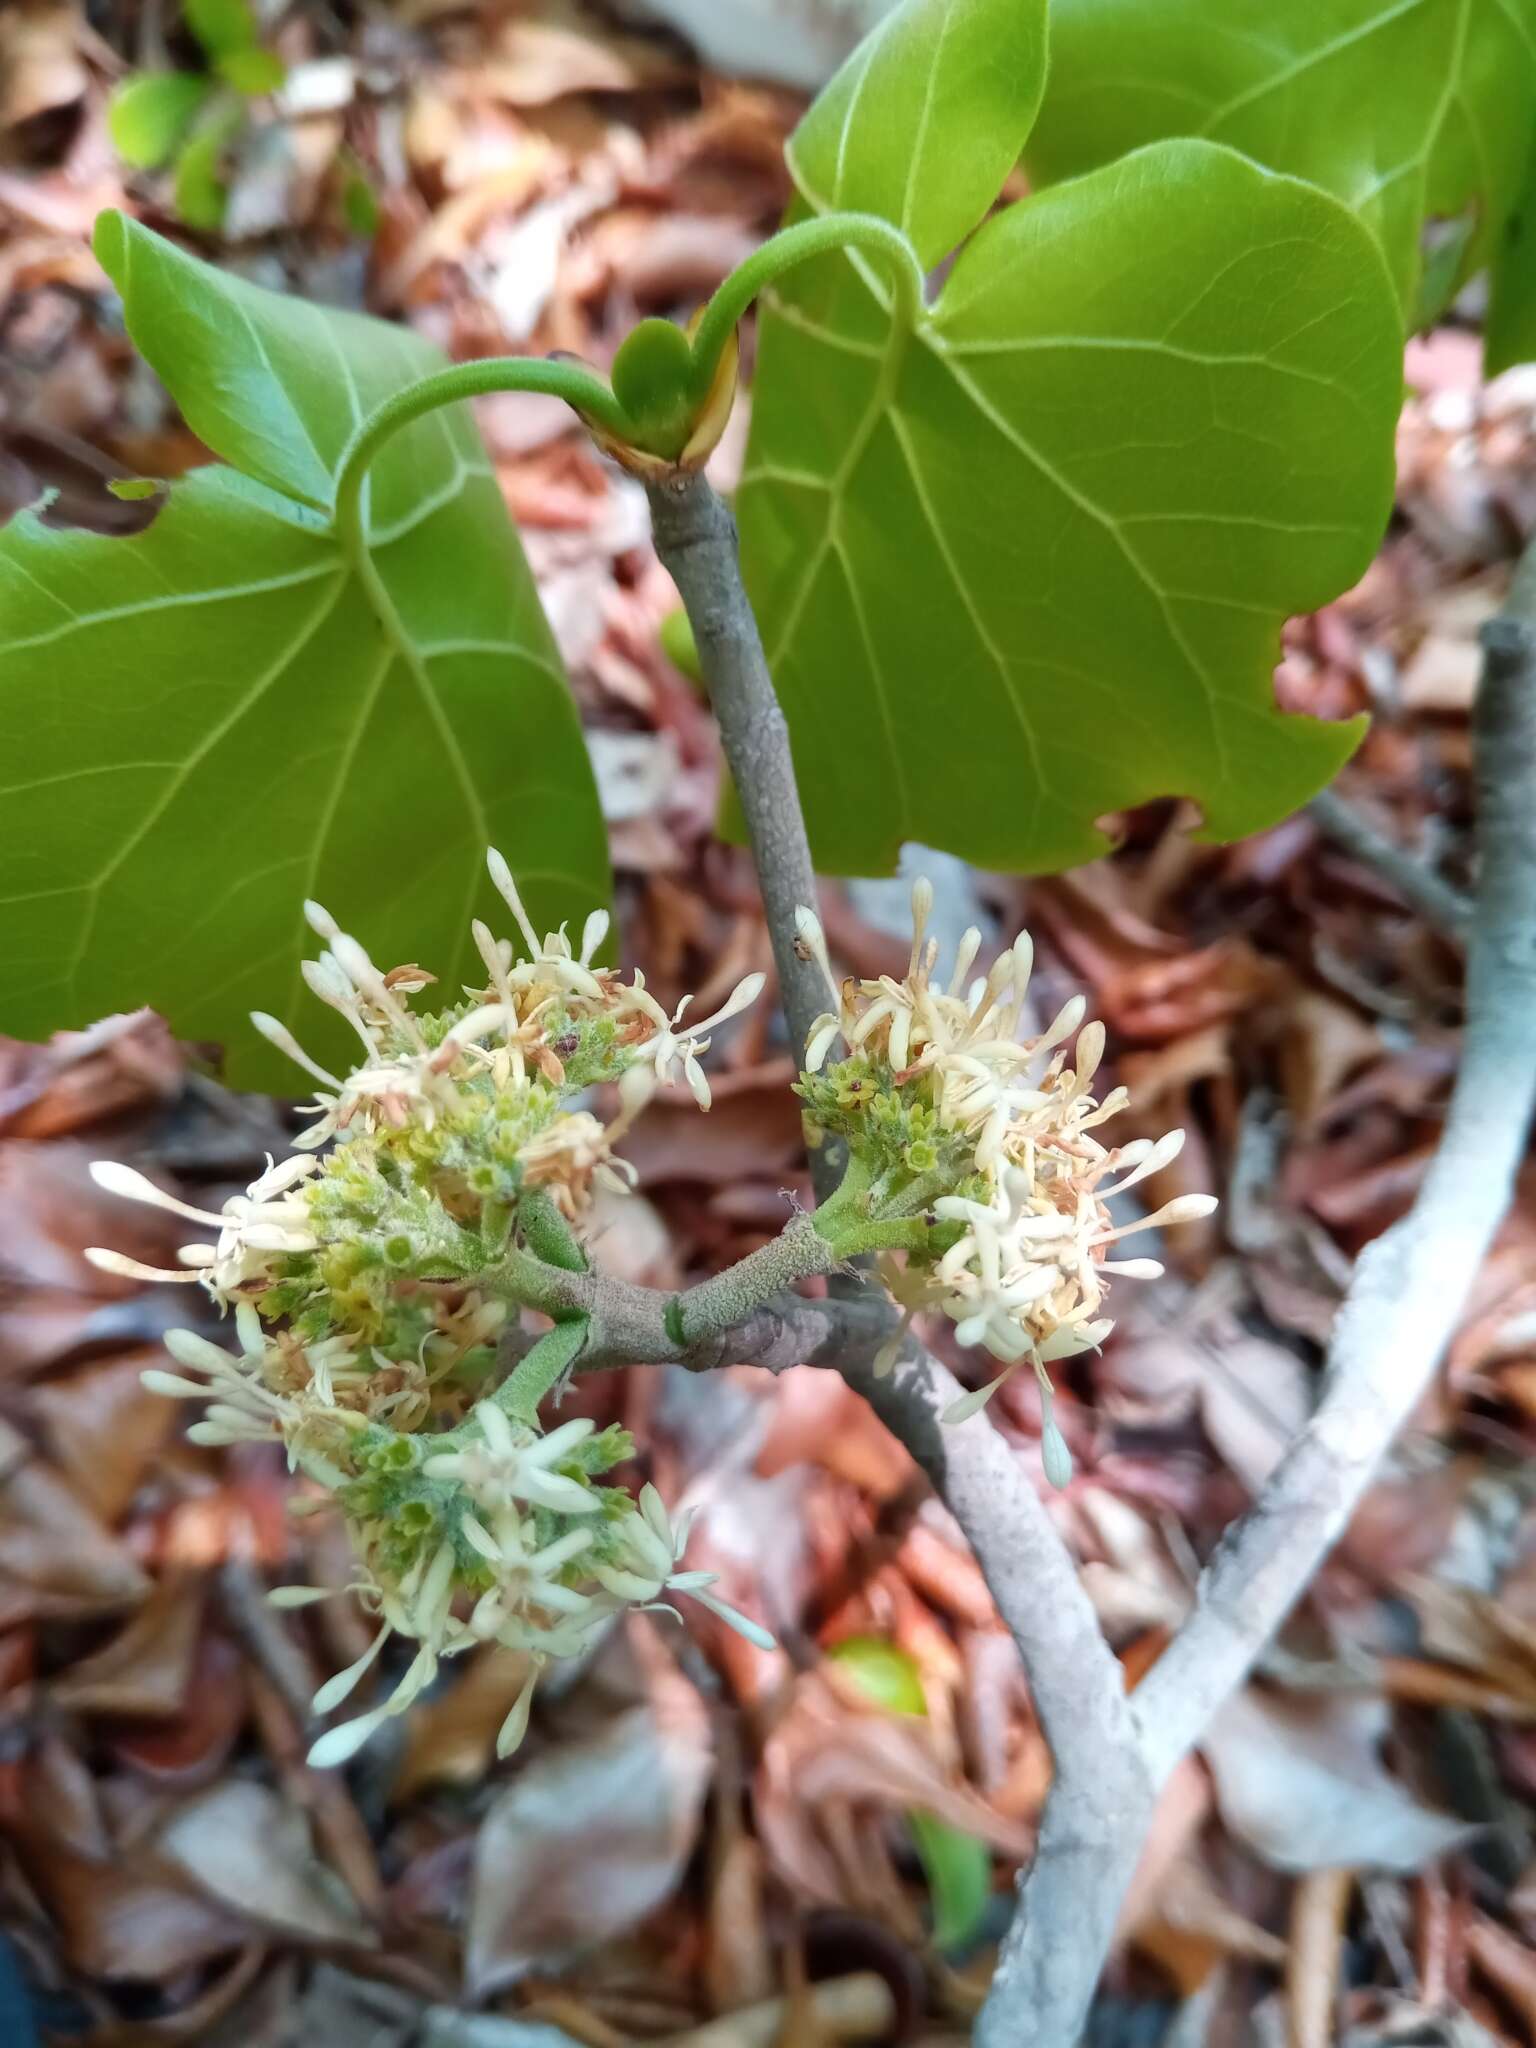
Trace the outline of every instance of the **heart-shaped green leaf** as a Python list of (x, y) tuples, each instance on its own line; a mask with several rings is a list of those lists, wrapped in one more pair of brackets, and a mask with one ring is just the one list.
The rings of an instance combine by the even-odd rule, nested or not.
[[(1157, 138), (1198, 135), (1234, 146), (1264, 163), (1322, 185), (1355, 209), (1383, 246), (1407, 318), (1431, 318), (1462, 279), (1499, 255), (1503, 229), (1520, 191), (1536, 127), (1536, 4), (1527, 0), (1163, 0), (1057, 0), (1052, 12), (1052, 64), (1047, 98), (1027, 155), (1036, 179), (1076, 175)], [(1460, 247), (1426, 300), (1421, 239), (1432, 223), (1458, 224)], [(1529, 354), (1536, 336), (1528, 331), (1505, 346)], [(1534, 267), (1528, 242), (1523, 267)]]
[[(1166, 143), (997, 213), (961, 248), (942, 292), (914, 333), (895, 320), (879, 268), (836, 256), (798, 270), (764, 319), (751, 441), (738, 507), (748, 582), (788, 718), (818, 863), (843, 873), (889, 870), (904, 839), (944, 846), (984, 864), (1036, 871), (1070, 865), (1103, 850), (1095, 819), (1158, 795), (1194, 797), (1213, 837), (1232, 837), (1273, 823), (1324, 784), (1358, 742), (1360, 728), (1280, 714), (1271, 681), (1282, 620), (1343, 590), (1365, 569), (1389, 511), (1402, 353), (1394, 295), (1377, 248), (1349, 211), (1328, 195), (1205, 142)], [(791, 150), (804, 203), (846, 198), (900, 217), (905, 135), (893, 135), (889, 102), (847, 84), (875, 63), (857, 53), (828, 93), (837, 121), (814, 107)], [(885, 37), (921, 24), (932, 46), (917, 70), (936, 79), (923, 150), (960, 167), (1009, 161), (1023, 142), (1039, 81), (1000, 56), (1011, 93), (978, 98), (995, 127), (990, 154), (942, 82), (945, 23), (993, 17), (999, 34), (1033, 10), (1015, 0), (917, 0), (891, 18)], [(954, 231), (986, 209), (979, 172), (963, 187), (958, 173), (945, 226)]]
[[(477, 967), (467, 920), (496, 904), (483, 864), (487, 843), (501, 847), (544, 920), (579, 919), (607, 895), (604, 831), (573, 705), (498, 486), (467, 409), (434, 413), (390, 441), (371, 474), (368, 531), (374, 589), (331, 534), (328, 517), (292, 494), (326, 498), (336, 457), (355, 423), (391, 392), (442, 365), (435, 351), (402, 330), (233, 283), (121, 222), (100, 239), (135, 336), (205, 437), (263, 480), (215, 466), (188, 476), (147, 531), (129, 540), (55, 530), (29, 512), (0, 534), (0, 952), (5, 959), (3, 1028), (35, 1033), (148, 1001), (187, 1036), (225, 1041), (239, 1083), (293, 1086), (295, 1077), (245, 1021), (252, 1006), (293, 1017), (299, 1003), (303, 897), (322, 899), (386, 963), (419, 958), (453, 992)], [(326, 1036), (307, 1016), (296, 1019), (307, 1042)]]

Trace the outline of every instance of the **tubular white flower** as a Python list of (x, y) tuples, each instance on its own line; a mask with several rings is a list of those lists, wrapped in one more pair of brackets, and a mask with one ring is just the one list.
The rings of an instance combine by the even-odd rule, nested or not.
[(199, 1281), (223, 1307), (233, 1302), (242, 1290), (266, 1287), (272, 1278), (275, 1257), (313, 1250), (317, 1241), (310, 1232), (308, 1202), (292, 1191), (319, 1167), (315, 1158), (299, 1154), (277, 1165), (272, 1162), (243, 1195), (232, 1197), (218, 1213), (199, 1209), (162, 1190), (141, 1173), (115, 1161), (92, 1161), (90, 1175), (104, 1191), (176, 1214), (219, 1231), (215, 1245), (188, 1245), (177, 1254), (187, 1272), (149, 1267), (99, 1247), (87, 1248), (86, 1258), (101, 1269), (157, 1281)]
[(644, 1608), (663, 1606), (666, 1591), (682, 1592), (709, 1608), (744, 1638), (763, 1650), (776, 1648), (775, 1638), (766, 1630), (709, 1591), (718, 1581), (718, 1573), (677, 1570), (689, 1538), (691, 1516), (673, 1526), (656, 1487), (648, 1483), (641, 1492), (638, 1512), (624, 1519), (622, 1539), (625, 1563), (594, 1566), (593, 1575), (616, 1598)]
[[(921, 880), (913, 890), (913, 934), (906, 974), (833, 983), (820, 923), (808, 909), (797, 914), (797, 943), (826, 973), (836, 1007), (811, 1028), (805, 1071), (820, 1072), (838, 1035), (874, 1069), (882, 1096), (922, 1084), (915, 1101), (950, 1139), (963, 1139), (982, 1192), (924, 1198), (940, 1222), (961, 1227), (941, 1257), (910, 1256), (900, 1285), (881, 1267), (904, 1310), (902, 1327), (878, 1355), (877, 1370), (890, 1369), (912, 1315), (936, 1306), (953, 1321), (960, 1344), (985, 1349), (1005, 1367), (986, 1385), (953, 1405), (951, 1419), (974, 1413), (1021, 1364), (1032, 1363), (1049, 1402), (1048, 1364), (1101, 1344), (1112, 1325), (1100, 1312), (1110, 1279), (1151, 1277), (1161, 1270), (1154, 1260), (1114, 1256), (1118, 1241), (1140, 1230), (1207, 1216), (1215, 1204), (1207, 1195), (1183, 1196), (1146, 1218), (1117, 1225), (1106, 1202), (1170, 1165), (1184, 1143), (1182, 1131), (1110, 1150), (1094, 1137), (1094, 1128), (1126, 1105), (1124, 1089), (1096, 1101), (1092, 1091), (1107, 1049), (1104, 1025), (1085, 1020), (1085, 998), (1071, 996), (1041, 1032), (1023, 1036), (1034, 946), (1023, 931), (978, 982), (969, 980), (981, 941), (975, 928), (963, 935), (947, 985), (935, 979), (937, 946), (926, 934), (932, 894)], [(1071, 1463), (1058, 1433), (1046, 1448), (1058, 1473)], [(856, 1104), (874, 1098), (868, 1082), (860, 1080)]]
[(699, 1063), (700, 1056), (709, 1049), (710, 1039), (702, 1035), (745, 1010), (759, 997), (766, 980), (762, 973), (752, 973), (739, 982), (724, 1004), (708, 1017), (682, 1026), (681, 1020), (692, 998), (686, 996), (660, 1030), (634, 1048), (634, 1060), (649, 1067), (661, 1083), (671, 1082), (679, 1062), (685, 1079), (700, 1107), (707, 1109), (711, 1102), (710, 1084)]
[(494, 1401), (481, 1401), (471, 1413), (470, 1421), (479, 1426), (480, 1441), (469, 1441), (460, 1449), (430, 1456), (421, 1468), (429, 1478), (457, 1481), (477, 1505), (495, 1512), (519, 1500), (570, 1514), (595, 1513), (602, 1504), (596, 1494), (578, 1482), (546, 1469), (594, 1431), (591, 1418), (576, 1418), (542, 1437), (515, 1428)]

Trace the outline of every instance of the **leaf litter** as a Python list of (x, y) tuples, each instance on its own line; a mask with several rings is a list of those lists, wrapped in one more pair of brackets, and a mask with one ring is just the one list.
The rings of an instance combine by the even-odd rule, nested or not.
[[(538, 1710), (524, 1754), (496, 1765), (494, 1735), (523, 1679), (516, 1657), (467, 1659), (343, 1779), (302, 1764), (309, 1694), (365, 1646), (343, 1603), (284, 1617), (261, 1605), (268, 1583), (346, 1579), (294, 1483), (262, 1452), (210, 1458), (137, 1383), (170, 1311), (87, 1266), (96, 1197), (83, 1166), (108, 1143), (193, 1199), (220, 1201), (281, 1138), (283, 1114), (224, 1094), (207, 1061), (141, 1012), (0, 1052), (0, 1915), (27, 2026), (113, 2048), (179, 2043), (481, 2048), (966, 2036), (1050, 1774), (1026, 1690), (974, 1562), (900, 1447), (829, 1374), (608, 1375), (573, 1398), (600, 1421), (643, 1418), (648, 1472), (671, 1502), (701, 1501), (700, 1538), (735, 1602), (772, 1618), (782, 1652), (643, 1619)], [(1536, 1848), (1507, 1817), (1536, 1799), (1536, 1181), (1527, 1183), (1480, 1280), (1444, 1374), (1282, 1640), (1167, 1790), (1106, 1979), (1103, 2041), (1201, 1999), (1212, 2039), (1314, 2039), (1536, 2042)], [(1163, 804), (1121, 818), (1115, 855), (1046, 881), (963, 876), (967, 917), (1037, 935), (1043, 1003), (1086, 988), (1149, 1128), (1186, 1123), (1189, 1183), (1228, 1188), (1222, 1220), (1169, 1246), (1171, 1276), (1063, 1388), (1058, 1412), (1079, 1472), (1054, 1511), (1133, 1680), (1183, 1614), (1195, 1563), (1250, 1497), (1315, 1399), (1320, 1348), (1352, 1257), (1410, 1201), (1437, 1131), (1459, 1039), (1461, 952), (1302, 816), (1233, 848), (1196, 847)], [(792, 90), (704, 70), (679, 37), (575, 5), (422, 0), (388, 10), (266, 8), (289, 79), (232, 163), (229, 232), (212, 253), (250, 277), (400, 317), (455, 355), (568, 348), (603, 366), (637, 316), (685, 316), (773, 224), (788, 194), (780, 148), (804, 101)], [(1277, 687), (1290, 709), (1375, 718), (1342, 793), (1461, 888), (1472, 873), (1468, 714), (1478, 626), (1536, 517), (1536, 378), (1520, 370), (1480, 389), (1475, 336), (1447, 326), (1411, 348), (1396, 527), (1356, 591), (1287, 629)], [(661, 643), (674, 596), (651, 551), (638, 496), (545, 403), (487, 399), (480, 418), (567, 661), (605, 797), (626, 945), (653, 970), (660, 1000), (769, 964), (750, 868), (713, 834), (724, 777), (708, 709)], [(175, 475), (205, 454), (129, 356), (86, 236), (102, 205), (166, 219), (165, 182), (119, 166), (105, 136), (107, 92), (176, 10), (48, 2), (0, 12), (0, 511), (55, 488), (59, 516), (117, 531), (146, 512), (108, 497), (102, 476)], [(784, 1041), (759, 1027), (733, 1041), (707, 1122), (659, 1100), (633, 1134), (643, 1196), (608, 1219), (598, 1256), (634, 1278), (686, 1278), (763, 1243), (806, 1185)], [(907, 1815), (918, 1809), (987, 1845), (992, 1886), (971, 1952), (941, 1957)], [(829, 1651), (855, 1637), (888, 1642), (919, 1672), (927, 1715), (898, 1717), (841, 1682)], [(834, 950), (859, 973), (892, 964), (878, 896), (834, 884), (822, 906)], [(991, 1413), (1034, 1470), (1042, 1416), (1029, 1386), (1010, 1382)], [(827, 63), (812, 10), (784, 21), (775, 66), (807, 79)], [(706, 28), (751, 50), (762, 10), (733, 1)], [(349, 220), (349, 177), (372, 193), (371, 242)], [(714, 472), (728, 489), (741, 456), (730, 435)], [(167, 1251), (146, 1211), (142, 1257)]]

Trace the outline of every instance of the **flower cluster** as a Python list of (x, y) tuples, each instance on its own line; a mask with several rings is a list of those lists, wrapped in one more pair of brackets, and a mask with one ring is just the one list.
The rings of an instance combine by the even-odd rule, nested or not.
[[(678, 1570), (685, 1533), (671, 1530), (659, 1498), (597, 1483), (632, 1451), (626, 1434), (577, 1420), (540, 1433), (536, 1345), (532, 1396), (515, 1373), (498, 1387), (498, 1350), (517, 1291), (506, 1270), (532, 1248), (567, 1268), (584, 1263), (576, 1236), (598, 1183), (626, 1186), (614, 1145), (653, 1089), (679, 1076), (705, 1109), (711, 1094), (701, 1063), (712, 1029), (755, 1000), (763, 977), (748, 976), (714, 1015), (692, 1023), (664, 1011), (643, 983), (596, 964), (608, 921), (595, 913), (574, 950), (564, 929), (539, 939), (503, 860), (493, 850), (488, 868), (516, 923), (523, 947), (472, 926), (486, 981), (435, 1012), (411, 1004), (434, 979), (414, 964), (385, 971), (317, 904), (305, 910), (324, 947), (303, 969), (310, 990), (343, 1018), (361, 1047), (359, 1064), (339, 1075), (312, 1057), (277, 1019), (258, 1013), (255, 1027), (319, 1085), (299, 1147), (216, 1213), (181, 1202), (126, 1165), (98, 1161), (92, 1172), (103, 1189), (181, 1215), (207, 1232), (164, 1271), (100, 1248), (87, 1256), (116, 1274), (200, 1285), (234, 1324), (232, 1349), (185, 1329), (166, 1338), (176, 1370), (145, 1375), (156, 1392), (207, 1404), (190, 1435), (205, 1445), (282, 1441), (290, 1459), (340, 1505), (360, 1564), (358, 1593), (380, 1624), (368, 1656), (321, 1690), (319, 1711), (340, 1703), (393, 1634), (419, 1645), (404, 1678), (381, 1707), (321, 1737), (315, 1760), (337, 1762), (429, 1684), (441, 1659), (486, 1642), (529, 1653), (530, 1682), (503, 1732), (504, 1750), (520, 1738), (536, 1673), (548, 1657), (578, 1655), (624, 1605), (658, 1605), (669, 1590), (711, 1601), (708, 1575)], [(618, 1115), (605, 1124), (588, 1105), (587, 1090), (617, 1083)], [(545, 1340), (561, 1369), (577, 1355), (557, 1326)], [(757, 1626), (721, 1609), (749, 1637)]]
[[(953, 1320), (962, 1345), (984, 1347), (1005, 1368), (984, 1387), (954, 1403), (944, 1419), (958, 1422), (976, 1411), (1026, 1361), (1039, 1377), (1045, 1409), (1047, 1463), (1063, 1476), (1071, 1467), (1050, 1414), (1049, 1364), (1099, 1346), (1112, 1325), (1102, 1312), (1110, 1277), (1155, 1277), (1162, 1269), (1152, 1260), (1117, 1256), (1118, 1241), (1134, 1232), (1210, 1214), (1214, 1198), (1188, 1194), (1124, 1225), (1113, 1222), (1107, 1201), (1170, 1164), (1183, 1145), (1183, 1132), (1106, 1148), (1095, 1128), (1127, 1105), (1123, 1088), (1097, 1100), (1092, 1091), (1106, 1042), (1102, 1023), (1083, 1023), (1085, 1003), (1075, 996), (1040, 1033), (1025, 1030), (1032, 944), (1022, 932), (983, 977), (971, 978), (981, 934), (967, 931), (948, 982), (936, 980), (937, 944), (925, 935), (932, 888), (921, 880), (913, 890), (914, 936), (906, 975), (834, 981), (820, 924), (808, 909), (798, 915), (798, 945), (823, 969), (834, 1005), (811, 1030), (800, 1088), (813, 1123), (844, 1138), (869, 1183), (866, 1200), (883, 1215), (921, 1214), (933, 1219), (924, 1248), (882, 1258), (881, 1275), (907, 1314), (937, 1308)], [(887, 1370), (897, 1355), (899, 1339), (882, 1356)], [(826, 1064), (840, 1038), (847, 1057)]]

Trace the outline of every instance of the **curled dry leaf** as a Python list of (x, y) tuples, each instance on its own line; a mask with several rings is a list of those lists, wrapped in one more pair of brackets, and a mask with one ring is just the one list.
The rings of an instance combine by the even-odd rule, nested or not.
[(132, 1502), (146, 1474), (176, 1426), (175, 1406), (144, 1387), (141, 1375), (146, 1368), (162, 1366), (164, 1354), (159, 1346), (146, 1345), (89, 1364), (37, 1387), (32, 1396), (34, 1410), (40, 1417), (54, 1458), (75, 1489), (106, 1522), (115, 1523)]
[(1536, 1627), (1521, 1618), (1506, 1601), (1485, 1595), (1470, 1587), (1413, 1575), (1401, 1582), (1419, 1617), (1424, 1650), (1432, 1657), (1472, 1673), (1493, 1694), (1536, 1710)]
[(192, 1675), (179, 1711), (163, 1719), (113, 1727), (108, 1733), (109, 1746), (116, 1759), (140, 1777), (169, 1791), (189, 1791), (212, 1781), (227, 1762), (246, 1718), (247, 1698), (244, 1663), (237, 1648), (225, 1637), (204, 1629), (197, 1642)]
[(14, 1766), (13, 1788), (6, 1807), (5, 1834), (23, 1875), (56, 1926), (63, 1954), (73, 1967), (88, 1976), (129, 1982), (175, 1977), (239, 1947), (247, 1932), (238, 1919), (204, 1896), (166, 1859), (140, 1845), (125, 1853), (115, 1845), (89, 1772), (62, 1740), (46, 1738)]
[(806, 1674), (797, 1683), (791, 1707), (765, 1745), (757, 1792), (757, 1819), (764, 1845), (781, 1879), (802, 1897), (835, 1908), (850, 1903), (841, 1894), (835, 1845), (822, 1838), (819, 1816), (863, 1806), (884, 1815), (923, 1810), (1016, 1859), (1028, 1854), (1034, 1831), (1001, 1812), (944, 1767), (935, 1730), (926, 1720), (870, 1708), (851, 1685), (825, 1670)]
[(136, 1604), (149, 1592), (149, 1581), (127, 1552), (90, 1510), (7, 1423), (0, 1421), (0, 1627), (34, 1617), (80, 1618)]
[(42, 1047), (0, 1039), (0, 1133), (20, 1138), (47, 1139), (93, 1124), (133, 1108), (175, 1097), (185, 1072), (183, 1057), (163, 1020), (149, 1010), (108, 1017), (83, 1031), (59, 1032)]
[(272, 1929), (302, 1944), (372, 1946), (378, 1941), (342, 1884), (315, 1856), (303, 1816), (266, 1786), (238, 1780), (219, 1785), (182, 1806), (160, 1833), (160, 1850), (210, 1896), (245, 1922)]
[(47, 1688), (55, 1706), (78, 1713), (162, 1719), (175, 1715), (185, 1701), (202, 1629), (203, 1603), (200, 1590), (179, 1575), (169, 1574), (160, 1580), (123, 1629), (97, 1651), (75, 1663)]
[(1236, 1910), (1222, 1895), (1196, 1855), (1181, 1856), (1162, 1873), (1156, 1908), (1139, 1922), (1131, 1936), (1138, 1950), (1156, 1960), (1184, 1997), (1192, 1996), (1225, 1959), (1248, 1960), (1273, 1968), (1285, 1961), (1286, 1943)]
[(1284, 1700), (1248, 1688), (1222, 1708), (1201, 1744), (1214, 1776), (1219, 1807), (1228, 1827), (1273, 1868), (1296, 1872), (1342, 1866), (1407, 1873), (1419, 1869), (1467, 1838), (1470, 1830), (1459, 1821), (1423, 1806), (1385, 1769), (1378, 1752), (1390, 1718), (1384, 1701), (1358, 1695), (1328, 1695), (1315, 1700)]
[(669, 1662), (643, 1655), (650, 1697), (607, 1720), (592, 1736), (561, 1745), (523, 1763), (486, 1813), (476, 1843), (465, 1960), (466, 1990), (481, 1999), (535, 1967), (583, 1951), (631, 1927), (669, 1896), (694, 1847), (705, 1792), (713, 1767), (707, 1717), (696, 1690)]

